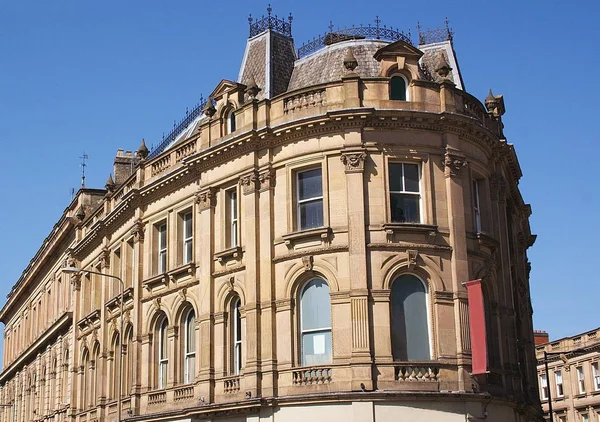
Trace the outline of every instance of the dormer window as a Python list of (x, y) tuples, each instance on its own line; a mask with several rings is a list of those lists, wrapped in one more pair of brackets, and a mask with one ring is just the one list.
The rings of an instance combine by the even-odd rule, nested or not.
[(235, 114), (233, 110), (232, 110), (227, 113), (226, 118), (226, 134), (230, 134), (234, 132), (236, 129), (236, 118)]
[(408, 99), (407, 91), (408, 83), (407, 79), (402, 75), (396, 74), (391, 77), (390, 82), (390, 100), (396, 100), (407, 101)]

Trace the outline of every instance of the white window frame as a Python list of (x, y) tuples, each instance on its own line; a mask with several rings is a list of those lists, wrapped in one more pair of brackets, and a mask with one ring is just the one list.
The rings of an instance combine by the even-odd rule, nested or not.
[[(168, 350), (167, 327), (167, 322), (165, 318), (159, 325), (158, 334), (158, 388), (163, 389), (167, 387), (168, 371)], [(165, 349), (165, 353), (163, 355), (163, 348)]]
[(168, 243), (168, 239), (167, 222), (165, 221), (157, 224), (157, 247), (158, 251), (157, 260), (158, 258), (157, 267), (158, 273), (161, 274), (167, 271), (167, 263)]
[(480, 180), (472, 179), (473, 199), (474, 220), (476, 233), (482, 233), (481, 215), (481, 211), (480, 192), (479, 186)]
[[(188, 384), (193, 382), (195, 378), (196, 345), (195, 343), (195, 326), (191, 326), (191, 329), (194, 333), (194, 338), (190, 340), (189, 331), (190, 333), (190, 324), (193, 322), (195, 324), (195, 314), (193, 309), (190, 309), (186, 315), (185, 320), (184, 347), (184, 383)], [(193, 320), (194, 321), (190, 321), (190, 316), (193, 316)], [(193, 369), (191, 363), (194, 362)]]
[(595, 391), (600, 391), (600, 371), (599, 364), (597, 361), (592, 363), (592, 370), (594, 383), (594, 387)]
[(585, 386), (585, 377), (584, 370), (583, 366), (579, 366), (576, 368), (577, 374), (578, 386), (578, 390), (579, 394), (584, 394), (586, 393)]
[(547, 400), (548, 398), (548, 379), (547, 374), (541, 374), (540, 377), (540, 391), (542, 398), (542, 400)]
[(233, 369), (234, 375), (240, 375), (242, 368), (242, 333), (240, 308), (241, 306), (241, 300), (238, 298), (233, 301), (232, 306), (233, 319), (232, 324), (233, 346), (232, 350), (233, 354)]
[(564, 397), (564, 388), (563, 383), (562, 370), (556, 370), (554, 373), (555, 377), (556, 391), (556, 396), (559, 397)]
[[(324, 206), (324, 198), (323, 191), (324, 193), (323, 182), (323, 170), (321, 166), (315, 167), (306, 168), (299, 170), (295, 171), (296, 195), (296, 226), (299, 231), (311, 229), (317, 227), (305, 228), (301, 226), (301, 205), (313, 202), (320, 202), (322, 210), (322, 223), (319, 227), (323, 227), (325, 218), (323, 206)], [(322, 193), (320, 196), (316, 196), (303, 199), (300, 199), (300, 175), (313, 170), (319, 170), (321, 174), (321, 189)]]
[[(332, 354), (331, 358), (333, 361), (333, 340), (332, 327), (330, 323), (327, 327), (321, 327), (313, 329), (305, 329), (303, 326), (303, 316), (300, 311), (300, 361), (302, 366), (307, 366), (305, 361), (304, 348), (304, 340), (305, 334), (318, 333), (329, 333), (332, 338), (332, 342), (331, 346), (332, 350)], [(313, 280), (318, 279), (322, 280), (328, 287), (328, 288), (331, 293), (331, 288), (328, 282), (323, 278), (316, 277), (309, 280), (305, 283), (300, 291), (300, 306), (299, 308), (301, 312), (303, 307), (302, 304), (303, 296), (304, 292), (307, 287)], [(331, 299), (329, 302), (330, 310), (331, 308)]]
[(226, 210), (226, 222), (227, 228), (226, 228), (228, 237), (226, 238), (227, 248), (231, 248), (239, 246), (239, 205), (237, 188), (234, 187), (225, 191), (225, 195), (227, 203)]
[[(183, 213), (182, 216), (182, 234), (183, 250), (182, 252), (183, 264), (187, 264), (193, 261), (193, 236), (194, 232), (193, 225), (193, 214), (191, 210)], [(186, 238), (186, 234), (189, 225), (191, 235)]]
[[(404, 74), (397, 72), (390, 75), (389, 90), (389, 96), (390, 100), (395, 101), (410, 101), (410, 94), (409, 83), (408, 79)], [(391, 95), (391, 86), (392, 78), (394, 78), (395, 77), (400, 77), (404, 80), (405, 84), (405, 100), (392, 100)]]
[(237, 129), (237, 125), (235, 112), (234, 110), (230, 110), (226, 115), (226, 134), (230, 134), (236, 131)]
[[(392, 211), (391, 194), (397, 194), (418, 196), (419, 212), (419, 222), (410, 222), (407, 224), (423, 224), (423, 199), (422, 162), (412, 161), (398, 161), (390, 160), (388, 163), (388, 179), (387, 181), (389, 190), (388, 201), (389, 221), (392, 222)], [(404, 166), (405, 164), (413, 165), (417, 165), (419, 184), (419, 191), (418, 193), (405, 190), (405, 186), (404, 173), (405, 175)], [(402, 164), (402, 191), (392, 191), (390, 182), (391, 172), (391, 165)]]

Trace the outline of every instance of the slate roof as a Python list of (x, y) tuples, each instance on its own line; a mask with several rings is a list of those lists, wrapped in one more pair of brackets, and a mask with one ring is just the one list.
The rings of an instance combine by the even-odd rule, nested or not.
[(389, 43), (381, 40), (350, 40), (327, 46), (308, 56), (296, 61), (288, 87), (288, 91), (319, 84), (335, 81), (339, 81), (347, 72), (343, 64), (347, 49), (352, 47), (354, 56), (358, 62), (358, 67), (353, 71), (362, 77), (376, 77), (379, 73), (379, 64), (373, 57), (377, 50)]

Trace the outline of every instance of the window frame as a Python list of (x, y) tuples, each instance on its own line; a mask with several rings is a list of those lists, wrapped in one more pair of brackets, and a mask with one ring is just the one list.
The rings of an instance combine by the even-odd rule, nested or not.
[(235, 110), (232, 108), (225, 113), (225, 135), (228, 135), (234, 133), (237, 129), (237, 124)]
[[(407, 102), (410, 101), (409, 78), (408, 80), (407, 76), (400, 72), (397, 71), (389, 75), (389, 99), (392, 101), (403, 101)], [(392, 98), (392, 82), (393, 78), (395, 78), (397, 77), (401, 78), (404, 82), (404, 89), (405, 87), (404, 94), (405, 99), (398, 99)]]
[[(194, 262), (194, 218), (192, 209), (187, 209), (178, 213), (181, 226), (180, 235), (181, 259), (181, 264), (183, 265), (188, 264)], [(190, 232), (190, 236), (185, 236), (189, 225)], [(189, 215), (189, 219), (187, 218)]]
[[(167, 272), (168, 266), (168, 222), (166, 218), (154, 224), (156, 239), (156, 274), (162, 274)], [(161, 247), (162, 240), (164, 240), (164, 247)], [(164, 226), (164, 232), (162, 229)]]
[[(319, 165), (314, 165), (309, 167), (303, 167), (299, 168), (294, 171), (294, 193), (295, 217), (294, 226), (296, 231), (303, 231), (325, 227), (325, 191), (323, 166)], [(320, 170), (321, 186), (321, 195), (308, 198), (300, 199), (300, 175), (315, 170)], [(308, 203), (314, 203), (319, 201), (321, 205), (321, 225), (310, 227), (303, 227), (301, 223), (301, 206)]]
[(231, 302), (231, 347), (230, 351), (231, 353), (231, 375), (241, 375), (243, 363), (243, 333), (241, 311), (241, 300), (239, 296), (235, 296)]
[[(314, 366), (329, 365), (333, 364), (333, 345), (332, 314), (331, 291), (330, 283), (323, 276), (312, 277), (302, 284), (298, 291), (299, 292), (298, 299), (298, 322), (299, 332), (298, 351), (299, 359), (298, 361), (301, 367)], [(330, 325), (312, 329), (304, 329), (303, 312), (303, 296), (309, 285), (316, 280), (320, 280), (327, 286), (328, 290), (329, 299), (330, 317), (329, 324)], [(304, 352), (304, 341), (305, 334), (313, 334), (316, 333), (329, 333), (331, 353), (329, 357), (329, 362), (314, 364), (307, 364)]]
[(166, 317), (164, 317), (157, 323), (157, 377), (156, 381), (157, 389), (166, 389), (168, 381), (168, 365), (169, 361), (168, 350), (168, 322)]
[[(184, 319), (184, 331), (183, 354), (183, 380), (184, 384), (189, 384), (195, 382), (196, 360), (196, 331), (195, 322), (196, 318), (194, 309), (190, 308), (186, 313)], [(194, 334), (190, 337), (190, 332)]]
[(240, 226), (239, 222), (240, 208), (240, 197), (237, 184), (236, 186), (228, 188), (224, 190), (225, 204), (224, 215), (225, 213), (225, 249), (234, 248), (240, 246)]
[(548, 400), (548, 391), (549, 393), (548, 386), (548, 377), (546, 373), (542, 373), (539, 377), (540, 379), (540, 391), (542, 400)]
[(585, 380), (585, 374), (583, 366), (577, 366), (576, 369), (577, 374), (578, 394), (584, 394), (586, 393)]
[(475, 229), (475, 233), (482, 233), (482, 217), (480, 188), (479, 184), (483, 181), (473, 178), (472, 181), (472, 193), (473, 217)]
[[(555, 378), (556, 396), (559, 397), (564, 397), (564, 388), (563, 383), (562, 370), (555, 370), (554, 373)], [(560, 378), (560, 383), (559, 381)]]
[[(386, 187), (387, 193), (386, 197), (387, 207), (387, 222), (394, 224), (425, 224), (425, 217), (423, 200), (424, 182), (424, 175), (423, 173), (424, 161), (418, 160), (414, 160), (398, 159), (391, 157), (387, 162), (387, 170)], [(401, 195), (407, 195), (418, 196), (418, 200), (419, 214), (418, 212), (419, 222), (403, 222), (393, 221), (392, 204), (391, 198), (392, 194)], [(405, 190), (404, 164), (417, 165), (419, 184), (419, 193)], [(398, 164), (402, 164), (402, 191), (391, 191), (391, 166)]]

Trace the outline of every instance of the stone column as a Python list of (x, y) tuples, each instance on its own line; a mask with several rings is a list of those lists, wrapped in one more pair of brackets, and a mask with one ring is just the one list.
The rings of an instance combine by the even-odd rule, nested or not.
[(214, 376), (214, 321), (212, 315), (214, 311), (214, 286), (212, 274), (213, 268), (214, 244), (214, 216), (216, 200), (215, 188), (207, 188), (197, 191), (195, 201), (198, 214), (198, 220), (196, 226), (196, 236), (195, 245), (203, 246), (194, 249), (197, 266), (197, 276), (199, 280), (198, 297), (200, 302), (198, 313), (200, 346), (197, 350), (197, 371), (199, 379), (199, 395), (209, 402), (213, 402), (214, 392), (213, 380)]
[[(145, 372), (141, 364), (144, 360), (143, 344), (142, 337), (144, 333), (141, 331), (142, 323), (142, 306), (134, 306), (131, 312), (130, 319), (133, 323), (132, 342), (132, 350), (128, 350), (128, 353), (132, 353), (132, 367), (127, 369), (132, 372), (131, 394), (132, 393), (131, 409), (139, 409), (140, 403), (140, 394), (145, 383), (142, 380), (142, 374), (150, 372), (147, 367)], [(144, 258), (143, 254), (145, 241), (145, 226), (141, 218), (141, 213), (136, 209), (136, 215), (137, 219), (134, 223), (130, 233), (133, 239), (133, 254), (131, 266), (131, 285), (133, 288), (133, 303), (137, 304), (141, 304), (142, 292), (142, 283), (144, 271)], [(152, 362), (151, 359), (145, 362)], [(125, 395), (129, 392), (124, 392)]]
[[(365, 213), (364, 165), (367, 154), (363, 148), (357, 147), (350, 147), (342, 150), (340, 158), (345, 167), (346, 178), (349, 249), (350, 299), (350, 313), (352, 340), (351, 352), (352, 368), (352, 379), (351, 386), (352, 390), (359, 390), (363, 387), (370, 391), (373, 387), (371, 363), (370, 326), (369, 309), (368, 305), (369, 297), (368, 293), (367, 272)], [(347, 134), (347, 138), (361, 137), (359, 133)]]
[(260, 358), (260, 311), (258, 307), (258, 303), (260, 296), (260, 275), (258, 265), (259, 260), (258, 237), (259, 224), (258, 219), (258, 203), (257, 188), (258, 174), (254, 169), (252, 172), (241, 176), (239, 181), (241, 188), (240, 209), (239, 216), (243, 216), (241, 240), (244, 242), (245, 250), (243, 258), (245, 266), (246, 303), (244, 304), (245, 324), (245, 331), (242, 335), (242, 340), (246, 343), (243, 348), (242, 363), (244, 378), (244, 390), (250, 393), (252, 397), (256, 397), (260, 390), (260, 376), (259, 372)]
[(470, 345), (464, 331), (465, 326), (469, 326), (466, 310), (466, 293), (462, 283), (469, 280), (469, 273), (467, 249), (465, 212), (463, 179), (465, 172), (460, 171), (467, 166), (466, 156), (459, 150), (452, 145), (459, 145), (459, 140), (455, 135), (445, 134), (447, 144), (444, 159), (444, 173), (446, 180), (446, 195), (448, 210), (449, 237), (452, 248), (451, 267), (455, 325), (459, 389), (464, 390), (468, 375), (464, 367), (466, 358), (470, 358)]

